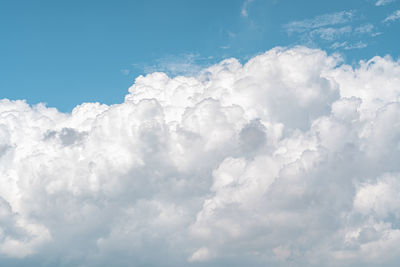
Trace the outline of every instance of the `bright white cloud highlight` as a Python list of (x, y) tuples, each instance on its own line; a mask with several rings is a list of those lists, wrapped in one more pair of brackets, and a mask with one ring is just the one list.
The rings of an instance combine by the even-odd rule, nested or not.
[(180, 76), (172, 78), (163, 73), (154, 73), (138, 77), (122, 104), (110, 106), (87, 102), (76, 107), (69, 115), (41, 105), (31, 107), (23, 101), (0, 100), (0, 262), (23, 266), (184, 266), (204, 264), (208, 266), (324, 266), (328, 263), (335, 266), (395, 265), (399, 260), (400, 225), (400, 64), (389, 57), (375, 57), (354, 67), (344, 64), (338, 55), (329, 56), (323, 51), (297, 47), (292, 49), (276, 48), (253, 58), (243, 65), (235, 59), (229, 59), (203, 70), (195, 77)]

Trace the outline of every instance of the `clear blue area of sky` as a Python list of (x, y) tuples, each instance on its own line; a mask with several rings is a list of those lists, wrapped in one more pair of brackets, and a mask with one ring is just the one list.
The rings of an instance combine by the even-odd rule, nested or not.
[[(243, 60), (277, 46), (305, 45), (324, 49), (331, 53), (336, 52), (341, 53), (348, 63), (352, 64), (361, 59), (368, 59), (373, 56), (389, 54), (396, 59), (400, 57), (400, 19), (384, 20), (400, 8), (400, 0), (396, 0), (384, 5), (376, 6), (377, 0), (342, 0), (332, 1), (310, 0), (255, 0), (251, 1), (237, 0), (133, 0), (129, 1), (119, 0), (110, 1), (96, 0), (62, 0), (41, 1), (1, 0), (0, 5), (0, 98), (25, 99), (31, 104), (43, 102), (62, 111), (69, 112), (75, 106), (83, 102), (120, 103), (137, 76), (153, 70), (167, 71), (176, 61), (178, 66), (186, 60), (193, 66), (209, 65), (227, 57), (235, 57)], [(332, 19), (341, 12), (348, 12), (353, 14), (342, 21), (336, 22)], [(296, 25), (304, 25), (300, 28), (289, 30)]]

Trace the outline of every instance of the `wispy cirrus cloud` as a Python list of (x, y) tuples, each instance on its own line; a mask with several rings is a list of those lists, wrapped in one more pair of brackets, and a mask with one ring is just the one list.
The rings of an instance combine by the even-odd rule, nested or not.
[(300, 33), (307, 32), (311, 30), (328, 26), (347, 23), (354, 17), (354, 11), (342, 11), (340, 12), (336, 12), (317, 16), (311, 19), (307, 19), (298, 21), (294, 21), (287, 23), (284, 27), (289, 34), (294, 33)]
[(310, 35), (315, 36), (317, 36), (322, 39), (330, 41), (347, 34), (350, 34), (352, 31), (352, 27), (350, 26), (342, 26), (344, 27), (336, 28), (331, 27), (323, 28), (319, 28), (314, 30), (310, 32)]
[(367, 47), (368, 45), (366, 38), (374, 37), (380, 34), (372, 23), (358, 24), (356, 23), (361, 19), (356, 15), (356, 11), (351, 10), (349, 11), (343, 11), (325, 14), (308, 19), (289, 22), (283, 26), (289, 36), (297, 37), (301, 44), (314, 45), (320, 46), (322, 45), (331, 49), (343, 49), (347, 50), (356, 48), (358, 49)]
[(391, 3), (395, 1), (396, 0), (379, 0), (374, 4), (377, 6), (383, 6)]
[(248, 17), (248, 11), (249, 5), (255, 0), (245, 0), (242, 6), (241, 11), (241, 16), (246, 17)]
[(361, 33), (359, 34), (367, 33), (371, 33), (374, 29), (375, 28), (373, 24), (369, 23), (362, 25), (355, 28), (354, 31), (356, 33)]
[(342, 48), (346, 50), (357, 49), (359, 49), (364, 48), (368, 46), (367, 44), (360, 41), (361, 42), (353, 43), (349, 43), (346, 41), (342, 42), (336, 42), (333, 44), (332, 44), (330, 48), (333, 49), (337, 49)]
[[(194, 53), (184, 53), (177, 55), (168, 55), (154, 60), (153, 64), (132, 64), (133, 67), (147, 74), (154, 72), (164, 72), (171, 76), (176, 76), (181, 75), (192, 76), (198, 74), (203, 68), (207, 66), (206, 62), (210, 62), (212, 59), (212, 57), (202, 57), (198, 54)], [(230, 47), (225, 47), (223, 48), (227, 49)]]
[(384, 23), (390, 23), (395, 21), (400, 20), (400, 10), (397, 10), (395, 11), (390, 15), (383, 20)]
[(130, 70), (126, 68), (124, 68), (120, 70), (123, 75), (129, 75), (130, 74)]

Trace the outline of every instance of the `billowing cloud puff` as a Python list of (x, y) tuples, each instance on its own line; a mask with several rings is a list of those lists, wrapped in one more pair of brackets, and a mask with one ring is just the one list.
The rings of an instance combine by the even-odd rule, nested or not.
[(0, 100), (0, 262), (10, 266), (326, 266), (396, 265), (400, 258), (400, 64), (389, 57), (375, 57), (354, 67), (343, 64), (339, 56), (302, 47), (289, 49), (276, 48), (253, 58), (243, 65), (233, 58), (205, 69), (195, 77), (169, 77), (161, 72), (138, 77), (122, 104), (108, 106), (95, 103), (83, 103), (68, 114), (40, 105), (30, 106), (23, 101)]

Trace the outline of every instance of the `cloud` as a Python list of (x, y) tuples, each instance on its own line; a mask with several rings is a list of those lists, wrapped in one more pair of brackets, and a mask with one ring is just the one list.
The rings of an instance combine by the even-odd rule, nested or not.
[(249, 5), (255, 0), (245, 0), (242, 6), (241, 11), (241, 16), (246, 17), (248, 17), (248, 11)]
[(322, 15), (317, 16), (311, 19), (302, 20), (298, 21), (293, 21), (283, 26), (289, 32), (287, 33), (303, 32), (331, 25), (343, 24), (349, 22), (354, 16), (354, 12), (350, 11), (339, 11), (341, 12), (330, 13)]
[[(358, 19), (357, 18), (354, 11), (341, 11), (322, 15), (309, 19), (297, 21), (293, 21), (284, 25), (283, 27), (287, 32), (289, 36), (294, 35), (302, 44), (306, 44), (310, 46), (326, 47), (330, 49), (343, 49), (347, 50), (352, 49), (359, 49), (367, 47), (368, 45), (364, 37), (375, 37), (381, 33), (376, 32), (376, 28), (373, 24), (369, 23), (356, 26), (353, 21)], [(349, 44), (349, 40), (353, 39), (352, 44)]]
[(129, 75), (130, 71), (129, 69), (121, 69), (121, 73), (124, 75)]
[(188, 260), (190, 262), (202, 261), (206, 261), (210, 259), (210, 252), (207, 247), (202, 247), (193, 253)]
[(379, 0), (374, 4), (377, 6), (383, 6), (391, 3), (395, 1), (396, 0)]
[(205, 66), (204, 66), (212, 57), (205, 58), (200, 56), (199, 54), (189, 53), (184, 54), (176, 55), (171, 55), (156, 59), (155, 64), (149, 65), (144, 65), (134, 64), (135, 67), (140, 69), (146, 73), (150, 73), (158, 71), (160, 72), (164, 72), (169, 75), (174, 76), (180, 75), (193, 76), (199, 73)]
[(352, 27), (350, 26), (343, 26), (345, 27), (335, 28), (330, 28), (332, 27), (326, 28), (319, 28), (312, 31), (310, 33), (311, 36), (317, 36), (322, 39), (329, 41), (331, 41), (341, 37), (341, 36), (348, 35), (352, 32)]
[(323, 266), (328, 264), (336, 266), (396, 266), (399, 260), (400, 224), (400, 166), (400, 63), (389, 57), (377, 57), (361, 62), (355, 67), (344, 64), (341, 58), (316, 49), (296, 48), (275, 48), (253, 58), (243, 65), (237, 59), (228, 59), (200, 71), (198, 75), (170, 77), (166, 73), (157, 72), (138, 77), (122, 103), (109, 106), (96, 103), (83, 103), (68, 114), (41, 105), (31, 106), (24, 101), (0, 100), (0, 265), (15, 266), (195, 266)]
[(388, 23), (390, 23), (396, 21), (400, 19), (400, 10), (397, 10), (395, 11), (390, 15), (383, 20), (383, 22)]
[(349, 43), (346, 41), (344, 42), (336, 42), (333, 44), (332, 44), (330, 48), (333, 49), (344, 48), (342, 49), (349, 50), (356, 49), (360, 49), (364, 48), (368, 46), (366, 43), (361, 42), (353, 43)]
[(374, 29), (375, 28), (373, 24), (369, 23), (362, 25), (354, 29), (356, 30), (353, 30), (357, 33), (361, 34), (368, 33), (372, 33)]

